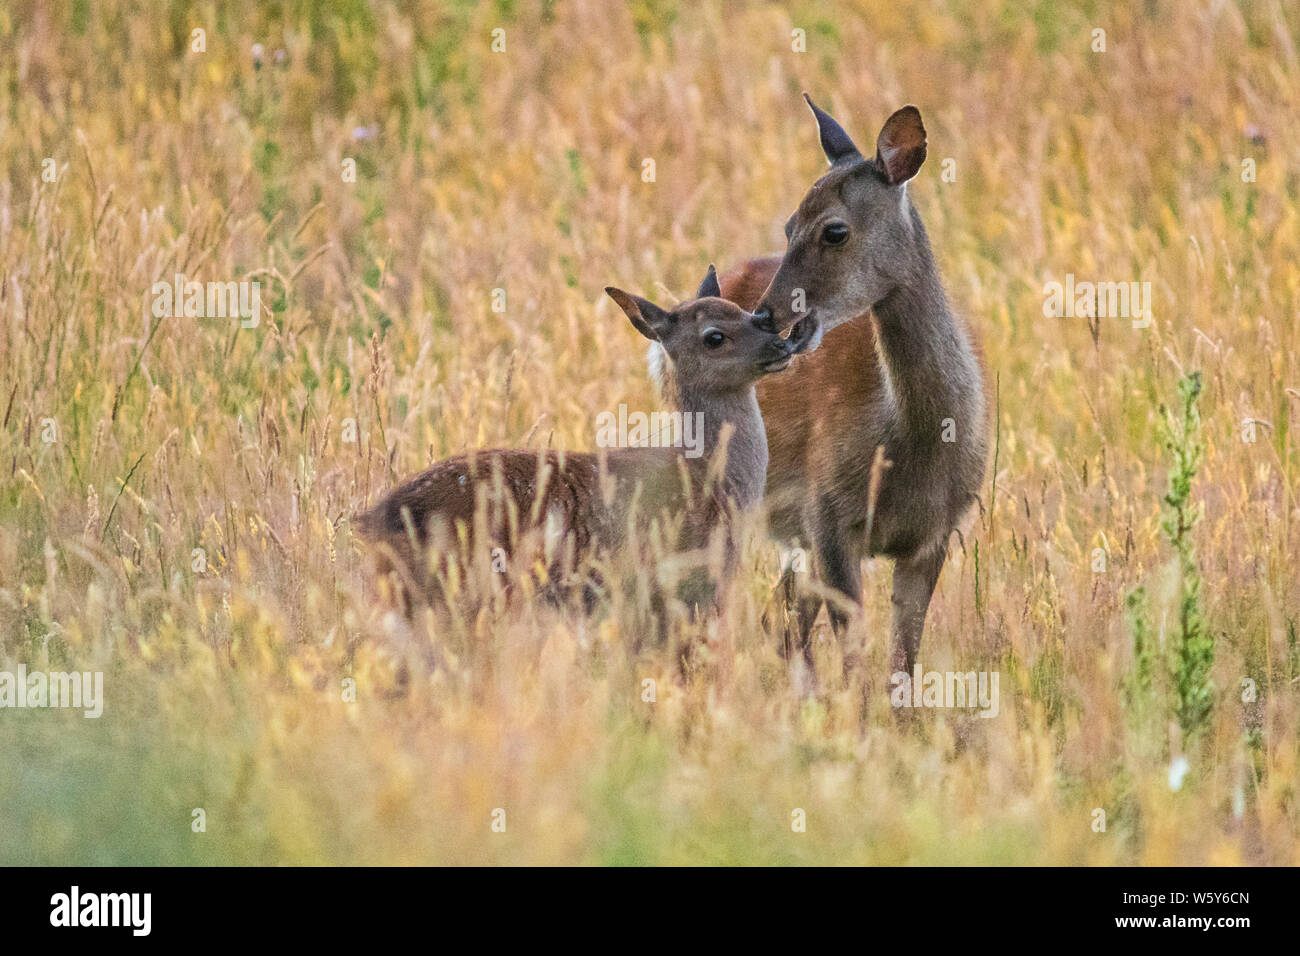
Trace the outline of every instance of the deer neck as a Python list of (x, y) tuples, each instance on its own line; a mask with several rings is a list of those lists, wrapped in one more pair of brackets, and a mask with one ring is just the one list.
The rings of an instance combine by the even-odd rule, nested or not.
[(762, 498), (768, 464), (768, 446), (762, 418), (754, 387), (750, 386), (742, 391), (720, 392), (695, 388), (675, 381), (678, 410), (684, 415), (702, 413), (703, 434), (701, 463), (709, 463), (723, 442), (723, 431), (729, 425), (732, 431), (726, 440), (726, 458), (723, 482), (728, 495), (743, 509), (754, 505)]
[(951, 312), (919, 218), (915, 220), (914, 268), (907, 271), (909, 278), (873, 307), (878, 326), (879, 360), (898, 421), (914, 446), (939, 442), (950, 428), (963, 435), (979, 407), (979, 372), (968, 337)]

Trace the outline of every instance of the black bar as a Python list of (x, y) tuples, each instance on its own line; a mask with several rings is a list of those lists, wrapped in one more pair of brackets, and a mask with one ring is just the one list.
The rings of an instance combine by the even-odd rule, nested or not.
[[(1181, 868), (1147, 869), (844, 869), (719, 873), (701, 871), (592, 873), (584, 870), (541, 874), (519, 869), (500, 870), (239, 868), (50, 868), (7, 871), (10, 885), (3, 893), (6, 941), (35, 937), (54, 942), (75, 935), (81, 943), (95, 940), (236, 943), (256, 938), (260, 944), (373, 942), (430, 933), (437, 925), (472, 934), (485, 930), (494, 943), (513, 930), (540, 942), (562, 925), (564, 936), (615, 919), (634, 935), (670, 933), (674, 913), (690, 917), (692, 940), (711, 933), (733, 940), (788, 931), (817, 933), (819, 923), (844, 929), (850, 921), (864, 940), (914, 942), (930, 938), (992, 940), (1034, 926), (1050, 927), (1057, 939), (1186, 939), (1189, 935), (1226, 944), (1259, 930), (1283, 933), (1294, 920), (1294, 870)], [(87, 895), (149, 893), (149, 933), (137, 936), (131, 924), (143, 929), (143, 895), (116, 927), (52, 926), (61, 894), (70, 905), (73, 886), (88, 917)]]

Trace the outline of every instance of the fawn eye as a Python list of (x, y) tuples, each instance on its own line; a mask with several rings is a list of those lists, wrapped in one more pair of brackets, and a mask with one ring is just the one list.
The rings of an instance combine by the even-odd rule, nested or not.
[(723, 333), (715, 329), (707, 330), (703, 335), (703, 341), (707, 348), (712, 349), (716, 349), (722, 346), (726, 339)]
[(843, 244), (847, 239), (849, 235), (849, 229), (846, 224), (839, 222), (832, 222), (824, 227), (821, 238), (826, 245), (835, 246)]

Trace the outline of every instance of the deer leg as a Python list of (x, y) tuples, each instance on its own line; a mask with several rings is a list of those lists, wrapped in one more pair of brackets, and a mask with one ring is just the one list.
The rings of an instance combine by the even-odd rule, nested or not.
[[(832, 548), (823, 546), (820, 556), (822, 576), (824, 583), (838, 591), (856, 606), (862, 606), (862, 592), (860, 562), (855, 551), (844, 542), (836, 542)], [(828, 613), (836, 634), (842, 634), (847, 628), (851, 614), (839, 602), (829, 602)]]
[(812, 627), (823, 603), (819, 596), (805, 593), (799, 595), (796, 604), (797, 619), (795, 623), (794, 646), (802, 655), (810, 673), (814, 667), (811, 634)]
[[(841, 595), (855, 607), (861, 608), (862, 600), (861, 562), (856, 548), (840, 533), (822, 542), (819, 552), (819, 560), (823, 582)], [(842, 650), (851, 614), (842, 601), (827, 601), (828, 614), (834, 632), (841, 643)], [(844, 654), (843, 666), (846, 674), (854, 669), (857, 655), (846, 650)]]
[[(779, 652), (782, 659), (789, 659), (793, 645), (793, 631), (790, 621), (795, 612), (797, 597), (797, 585), (793, 568), (785, 568), (769, 601), (769, 609), (774, 605), (778, 615), (782, 615), (778, 622), (780, 627), (781, 637)], [(763, 621), (765, 629), (772, 630), (774, 622), (765, 610)]]
[(798, 574), (793, 568), (786, 568), (776, 587), (775, 596), (784, 612), (785, 619), (781, 626), (780, 656), (787, 661), (793, 659), (795, 652), (801, 653), (808, 665), (812, 666), (810, 632), (823, 600), (818, 596), (804, 591), (799, 585)]
[(893, 627), (891, 665), (893, 671), (912, 672), (918, 655), (927, 610), (946, 556), (946, 549), (938, 548), (933, 552), (920, 554), (897, 560), (895, 564), (892, 596), (893, 612)]
[[(834, 528), (833, 517), (827, 515), (816, 541), (817, 573), (821, 583), (838, 592), (855, 606), (861, 606), (862, 596), (860, 565), (856, 550), (848, 540)], [(832, 627), (837, 635), (844, 635), (851, 615), (840, 601), (825, 601), (819, 594), (805, 593), (800, 596), (798, 603), (798, 645), (809, 668), (814, 667), (811, 634), (812, 626), (823, 603), (827, 604)]]

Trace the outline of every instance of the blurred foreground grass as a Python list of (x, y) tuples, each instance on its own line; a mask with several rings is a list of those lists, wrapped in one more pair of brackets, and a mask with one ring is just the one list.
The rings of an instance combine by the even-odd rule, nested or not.
[[(899, 4), (593, 2), (199, 4), (15, 0), (0, 14), (0, 668), (103, 670), (107, 703), (98, 721), (65, 711), (0, 710), (0, 863), (1300, 863), (1296, 837), (1300, 587), (1296, 441), (1288, 423), (1300, 400), (1300, 17), (1281, 0), (1212, 4), (964, 0)], [(610, 282), (663, 299), (691, 292), (707, 264), (783, 249), (782, 223), (824, 165), (800, 90), (831, 108), (865, 149), (891, 110), (915, 102), (929, 129), (930, 159), (912, 186), (954, 301), (979, 332), (1000, 385), (998, 472), (940, 581), (922, 653), (926, 669), (999, 670), (1002, 706), (995, 720), (935, 710), (900, 728), (879, 696), (860, 714), (860, 689), (838, 681), (838, 651), (823, 632), (824, 694), (801, 702), (758, 619), (778, 567), (774, 547), (755, 544), (714, 658), (683, 682), (666, 652), (628, 653), (624, 615), (588, 621), (535, 609), (479, 622), (481, 652), (400, 686), (404, 649), (382, 622), (347, 519), (397, 479), (448, 453), (502, 443), (590, 449), (598, 411), (654, 407), (640, 341), (600, 291)], [(1144, 583), (1160, 640), (1175, 609), (1171, 557), (1158, 525), (1168, 477), (1156, 425), (1183, 372), (1202, 370), (1205, 459), (1192, 492), (1206, 512), (1195, 533), (1206, 619), (1216, 642), (1213, 721), (1176, 792), (1168, 770), (1178, 745), (1160, 720), (1137, 726), (1123, 706), (1134, 655), (1124, 596)], [(178, 273), (203, 282), (258, 278), (268, 310), (257, 329), (226, 319), (151, 318), (149, 288)], [(1043, 283), (1065, 277), (1152, 282), (1155, 324), (1043, 318)], [(884, 673), (889, 569), (873, 564), (861, 624), (868, 674)]]

